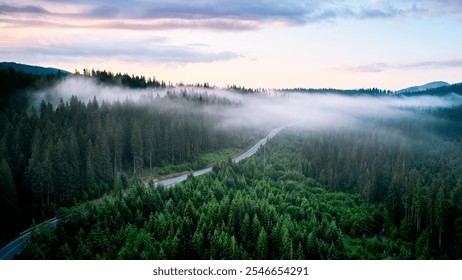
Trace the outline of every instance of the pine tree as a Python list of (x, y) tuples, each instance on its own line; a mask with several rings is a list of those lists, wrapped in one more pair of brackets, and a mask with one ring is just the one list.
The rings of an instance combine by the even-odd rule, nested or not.
[(447, 202), (444, 181), (440, 181), (439, 184), (434, 209), (435, 207), (435, 225), (437, 226), (438, 230), (438, 245), (440, 248), (442, 247), (443, 235), (446, 228)]
[(139, 125), (137, 121), (133, 121), (132, 126), (132, 130), (131, 134), (130, 141), (131, 152), (133, 160), (133, 173), (136, 174), (136, 171), (142, 167), (142, 153), (143, 151), (141, 130)]
[(154, 139), (154, 128), (149, 122), (147, 126), (146, 124), (143, 129), (143, 148), (145, 159), (145, 161), (149, 162), (149, 166), (150, 170), (152, 170), (153, 160), (155, 140)]
[(299, 242), (295, 253), (295, 259), (300, 260), (304, 260), (305, 258), (305, 257), (302, 244), (300, 243), (302, 242)]
[(87, 144), (86, 154), (85, 169), (85, 182), (86, 190), (84, 189), (81, 191), (85, 194), (87, 190), (91, 195), (93, 197), (95, 197), (99, 195), (99, 191), (96, 184), (95, 165), (93, 152), (93, 146), (91, 140), (89, 140)]
[(267, 234), (264, 228), (261, 228), (260, 233), (259, 233), (256, 245), (256, 259), (261, 260), (266, 260), (268, 257), (268, 249), (267, 238)]
[(18, 198), (16, 193), (16, 189), (14, 181), (13, 175), (9, 166), (5, 159), (1, 159), (0, 162), (0, 223), (4, 225), (3, 229), (0, 234), (0, 238), (9, 237), (17, 229), (19, 221), (19, 211)]
[(97, 134), (94, 152), (94, 161), (96, 167), (95, 172), (98, 179), (103, 181), (108, 185), (112, 184), (112, 176), (111, 159), (109, 145), (106, 134), (103, 130)]
[(121, 170), (122, 168), (122, 158), (124, 147), (124, 132), (121, 124), (115, 123), (114, 122), (115, 128), (113, 132), (112, 144), (113, 156), (113, 174), (115, 174)]

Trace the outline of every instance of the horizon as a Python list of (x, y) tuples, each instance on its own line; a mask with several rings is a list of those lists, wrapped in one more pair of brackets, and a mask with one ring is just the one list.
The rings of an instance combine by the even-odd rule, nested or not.
[(0, 23), (3, 35), (0, 41), (0, 53), (5, 61), (62, 69), (72, 73), (83, 68), (140, 75), (178, 84), (208, 83), (218, 87), (236, 85), (248, 88), (326, 88), (347, 89), (376, 88), (394, 91), (435, 81), (444, 81), (450, 84), (459, 83), (462, 65), (460, 29), (462, 25), (462, 2), (454, 0), (392, 1), (298, 1), (227, 1), (202, 1), (192, 4), (187, 1), (157, 1), (153, 4), (137, 0), (119, 2), (101, 0), (67, 1), (56, 0), (14, 1), (0, 4)]
[[(229, 89), (234, 86), (256, 91), (263, 90), (287, 91), (308, 90), (319, 90), (323, 91), (327, 90), (342, 91), (374, 90), (394, 92), (397, 93), (399, 92), (421, 87), (436, 83), (444, 83), (448, 85), (438, 86), (434, 88), (462, 84), (462, 82), (450, 83), (445, 82), (447, 81), (430, 81), (420, 85), (410, 85), (405, 88), (400, 89), (396, 90), (392, 90), (385, 88), (372, 87), (366, 88), (335, 88), (331, 87), (327, 88), (298, 87), (288, 88), (247, 88), (240, 85), (232, 84), (224, 86), (212, 85), (208, 82), (200, 83), (183, 84), (172, 81), (166, 81), (159, 78), (158, 82), (165, 82), (165, 84), (174, 88), (176, 87), (193, 88), (202, 88), (202, 84), (207, 84), (207, 88), (214, 89), (212, 88), (223, 89)], [(22, 65), (26, 66), (43, 68), (44, 69), (51, 69), (65, 72), (74, 76), (78, 71), (78, 75), (85, 75), (82, 73), (84, 70), (97, 71), (105, 71), (114, 75), (120, 74), (123, 75), (134, 75), (133, 73), (113, 72), (109, 70), (103, 69), (90, 69), (86, 68), (82, 69), (74, 69), (74, 72), (69, 71), (64, 69), (60, 69), (53, 66), (43, 65), (34, 65), (26, 64), (18, 62), (10, 61), (0, 61), (0, 64), (4, 63)], [(143, 76), (146, 80), (153, 77), (157, 79), (154, 75), (141, 75), (142, 78)], [(415, 91), (423, 91), (418, 89)]]

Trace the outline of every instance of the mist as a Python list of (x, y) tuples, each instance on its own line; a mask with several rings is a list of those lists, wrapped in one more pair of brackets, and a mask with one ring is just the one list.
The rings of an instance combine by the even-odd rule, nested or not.
[[(43, 100), (56, 106), (60, 102), (60, 98), (65, 102), (69, 100), (72, 96), (78, 97), (81, 101), (86, 102), (91, 101), (95, 96), (99, 102), (104, 101), (110, 103), (127, 100), (134, 101), (138, 101), (141, 96), (154, 93), (153, 89), (130, 89), (119, 86), (106, 85), (97, 83), (94, 79), (87, 77), (72, 76), (64, 79), (54, 86), (38, 92), (33, 93), (34, 99), (34, 104), (39, 104)], [(155, 94), (165, 95), (166, 90), (157, 90), (156, 88)]]
[[(65, 102), (73, 96), (77, 96), (82, 102), (88, 102), (95, 97), (100, 102), (110, 103), (127, 101), (136, 106), (150, 106), (155, 109), (158, 105), (165, 109), (172, 108), (207, 114), (210, 118), (218, 118), (220, 121), (216, 128), (224, 129), (238, 126), (264, 129), (297, 123), (301, 127), (312, 129), (322, 128), (322, 129), (359, 126), (361, 122), (370, 119), (388, 119), (411, 118), (422, 119), (422, 114), (417, 113), (423, 110), (431, 110), (462, 105), (462, 96), (453, 93), (442, 96), (430, 96), (424, 95), (408, 97), (404, 96), (351, 96), (332, 94), (318, 94), (295, 92), (287, 93), (275, 91), (268, 91), (249, 94), (241, 94), (232, 90), (217, 88), (201, 88), (189, 87), (133, 89), (99, 84), (93, 79), (86, 77), (68, 77), (53, 87), (33, 94), (37, 105), (43, 100), (50, 102), (56, 106), (61, 99)], [(211, 97), (216, 99), (229, 101), (234, 106), (226, 106), (212, 103), (199, 106), (187, 102), (174, 100), (164, 100), (168, 92), (180, 95), (184, 93), (193, 96)], [(161, 102), (156, 98), (160, 96)]]

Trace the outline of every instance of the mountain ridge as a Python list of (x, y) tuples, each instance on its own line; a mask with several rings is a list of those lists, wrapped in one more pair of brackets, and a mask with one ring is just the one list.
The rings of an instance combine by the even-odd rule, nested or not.
[(60, 69), (51, 67), (45, 67), (32, 65), (24, 64), (13, 62), (0, 62), (0, 69), (7, 69), (11, 68), (17, 71), (19, 71), (35, 75), (43, 75), (56, 74), (60, 73), (60, 74), (65, 76), (71, 74), (71, 73), (65, 70)]
[(397, 93), (402, 93), (419, 92), (437, 88), (442, 87), (450, 86), (451, 84), (448, 83), (443, 81), (435, 81), (424, 84), (425, 85), (414, 86), (402, 89), (397, 91)]

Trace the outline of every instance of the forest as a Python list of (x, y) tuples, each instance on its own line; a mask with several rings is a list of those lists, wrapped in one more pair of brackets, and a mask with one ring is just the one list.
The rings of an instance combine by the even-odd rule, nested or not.
[[(113, 189), (116, 175), (129, 176), (165, 175), (166, 173), (193, 170), (203, 167), (205, 163), (197, 160), (199, 155), (229, 148), (239, 149), (246, 146), (259, 135), (253, 130), (230, 126), (223, 127), (219, 126), (225, 116), (220, 113), (229, 107), (239, 106), (239, 103), (201, 93), (189, 94), (184, 91), (169, 90), (163, 97), (150, 94), (140, 96), (137, 101), (129, 100), (111, 103), (98, 101), (96, 97), (86, 103), (75, 96), (65, 101), (61, 99), (57, 105), (42, 100), (37, 108), (22, 103), (30, 99), (19, 87), (5, 85), (10, 104), (0, 111), (0, 171), (2, 182), (2, 190), (0, 194), (0, 212), (2, 224), (10, 225), (0, 232), (0, 240), (10, 237), (31, 225), (32, 220), (38, 222), (55, 215), (57, 209), (100, 197)], [(42, 77), (11, 71), (5, 79), (34, 89), (57, 84), (61, 78), (54, 76)], [(214, 112), (214, 118), (209, 117)]]
[[(172, 188), (146, 186), (139, 181), (133, 181), (125, 195), (120, 191), (98, 202), (89, 202), (77, 208), (71, 208), (59, 213), (66, 220), (55, 230), (50, 228), (34, 233), (27, 249), (18, 257), (26, 259), (458, 259), (462, 254), (462, 211), (460, 201), (462, 197), (462, 181), (456, 177), (462, 162), (460, 141), (445, 144), (438, 151), (415, 149), (391, 138), (384, 144), (378, 137), (348, 130), (315, 134), (297, 129), (287, 130), (274, 138), (254, 156), (237, 165), (229, 161), (218, 164), (210, 175), (194, 177)], [(314, 153), (327, 148), (336, 151), (337, 157), (326, 156), (318, 176), (311, 176), (308, 166), (316, 164), (316, 157), (306, 155), (310, 150)], [(380, 150), (381, 145), (383, 150), (377, 160), (382, 173), (361, 170), (375, 154), (370, 152), (374, 148)], [(404, 152), (411, 157), (421, 151), (428, 160), (423, 166), (417, 161), (406, 162), (403, 171)], [(334, 177), (346, 177), (343, 185), (335, 185), (329, 173)], [(340, 157), (351, 162), (347, 171), (338, 161)], [(452, 148), (456, 149), (449, 161), (446, 157)], [(311, 150), (313, 141), (322, 148)], [(447, 161), (456, 168), (441, 165)], [(372, 184), (371, 180), (383, 182)]]
[[(288, 120), (279, 117), (280, 107), (261, 110), (275, 115), (262, 117), (263, 126), (255, 127), (246, 111), (248, 99), (227, 98), (207, 91), (211, 90), (206, 83), (195, 92), (153, 84), (153, 88), (162, 88), (166, 94), (141, 94), (137, 100), (111, 101), (99, 100), (97, 95), (86, 102), (75, 96), (55, 102), (43, 101), (32, 107), (30, 92), (60, 83), (64, 77), (27, 75), (9, 70), (2, 75), (10, 75), (9, 86), (4, 86), (0, 116), (0, 180), (3, 188), (0, 193), (1, 223), (10, 225), (0, 238), (7, 240), (30, 225), (55, 216), (62, 221), (56, 226), (34, 231), (18, 259), (460, 259), (462, 255), (462, 176), (462, 105), (433, 107), (405, 106), (391, 111), (377, 110), (372, 113), (354, 115), (351, 121), (332, 126), (332, 119), (309, 119), (286, 128), (265, 145), (253, 156), (239, 163), (233, 163), (231, 159), (215, 163), (212, 173), (197, 177), (189, 176), (187, 180), (169, 188), (157, 186), (144, 178), (203, 168), (206, 163), (198, 159), (202, 155), (227, 149), (245, 150), (277, 124), (272, 119)], [(232, 85), (230, 91), (254, 98), (251, 109), (257, 112), (256, 99), (264, 108), (265, 94)], [(82, 77), (111, 85), (116, 84), (113, 73), (85, 70)], [(355, 91), (360, 95), (371, 93), (370, 97), (386, 93), (372, 89)], [(335, 113), (355, 111), (335, 105)], [(300, 104), (308, 116), (312, 107)], [(109, 82), (99, 78), (102, 74), (110, 77)], [(127, 79), (146, 80), (127, 75)], [(313, 93), (301, 91), (302, 97)]]

